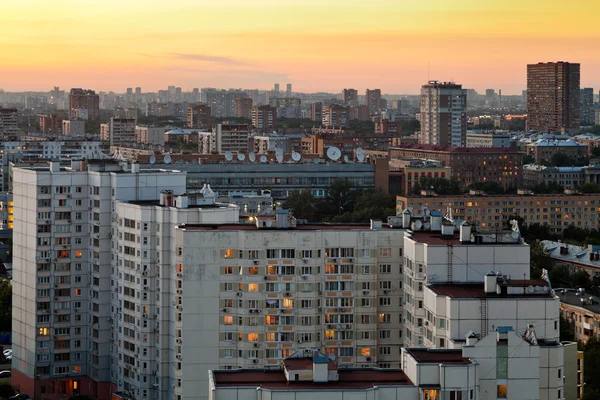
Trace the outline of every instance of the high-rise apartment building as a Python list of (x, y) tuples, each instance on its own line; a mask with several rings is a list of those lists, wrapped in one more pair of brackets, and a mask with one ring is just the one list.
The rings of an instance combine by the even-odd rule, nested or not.
[(257, 129), (262, 130), (266, 130), (275, 129), (277, 122), (277, 112), (275, 108), (267, 105), (260, 106), (254, 106), (252, 109), (252, 126)]
[(197, 105), (189, 106), (187, 110), (187, 127), (193, 129), (209, 129), (212, 127), (211, 106), (204, 104), (199, 104)]
[(349, 124), (350, 118), (350, 107), (331, 105), (323, 108), (322, 115), (322, 125), (326, 127), (345, 127)]
[(321, 102), (316, 102), (311, 104), (310, 120), (311, 119), (313, 121), (317, 121), (321, 123), (322, 122), (323, 110), (323, 103)]
[(350, 89), (343, 89), (341, 93), (341, 99), (344, 104), (353, 106), (357, 106), (358, 104), (358, 91), (355, 89), (348, 88)]
[(79, 118), (84, 119), (95, 120), (99, 119), (99, 96), (92, 90), (86, 90), (79, 88), (74, 88), (70, 90), (69, 99), (69, 119), (75, 119)]
[(594, 125), (595, 121), (595, 116), (594, 97), (593, 88), (582, 88), (580, 94), (580, 121), (581, 125), (585, 126)]
[[(212, 128), (211, 142), (212, 140), (211, 148), (220, 154), (228, 152), (236, 153), (240, 152), (245, 153), (248, 149), (248, 141), (250, 130), (250, 126), (246, 124), (217, 124)], [(199, 142), (202, 146), (202, 143), (199, 139)]]
[(64, 136), (85, 136), (85, 121), (81, 120), (62, 120), (62, 129), (61, 134)]
[(252, 114), (253, 100), (250, 98), (247, 97), (243, 98), (236, 98), (234, 101), (234, 117), (239, 118), (244, 118), (251, 119)]
[(15, 135), (18, 131), (18, 113), (17, 109), (8, 108), (4, 108), (0, 107), (0, 135)]
[(527, 129), (533, 131), (556, 133), (576, 133), (580, 128), (580, 64), (565, 62), (547, 62), (549, 63), (528, 64), (527, 69)]
[(292, 84), (290, 83), (289, 82), (286, 86), (286, 95), (287, 97), (291, 97), (292, 95)]
[(111, 118), (109, 122), (109, 140), (111, 146), (125, 146), (130, 145), (136, 143), (136, 119), (115, 118)]
[(445, 82), (431, 81), (421, 87), (420, 112), (421, 131), (419, 139), (421, 144), (461, 147), (466, 146), (467, 117), (466, 113), (467, 107), (466, 94), (466, 90), (462, 89), (462, 85)]
[(381, 110), (381, 89), (375, 89), (371, 90), (366, 88), (365, 100), (366, 98), (366, 104), (368, 108), (370, 114), (374, 114)]
[(57, 114), (54, 113), (50, 114), (41, 114), (39, 117), (40, 132), (44, 134), (56, 134), (60, 131), (61, 125), (61, 119)]
[[(146, 237), (151, 229), (148, 220), (117, 215), (116, 201), (138, 201), (158, 199), (161, 191), (169, 189), (185, 192), (185, 174), (177, 171), (140, 170), (135, 163), (125, 174), (121, 166), (111, 161), (91, 161), (73, 161), (70, 168), (53, 161), (48, 168), (14, 168), (13, 173), (14, 212), (13, 293), (13, 383), (36, 398), (64, 398), (79, 393), (105, 400), (111, 399), (119, 381), (125, 378), (140, 380), (134, 391), (154, 377), (148, 373), (125, 370), (111, 358), (142, 367), (147, 363), (168, 358), (169, 351), (156, 354), (141, 347), (130, 347), (131, 328), (140, 341), (149, 345), (168, 333), (164, 329), (155, 334), (154, 321), (149, 325), (138, 302), (144, 302), (145, 308), (159, 301), (156, 295), (148, 296), (147, 282), (142, 281), (143, 271), (150, 269), (167, 274), (168, 268), (160, 270), (164, 262), (157, 261), (155, 241), (151, 249)], [(169, 319), (169, 286), (164, 288), (162, 304), (166, 307), (160, 318)], [(128, 313), (136, 310), (136, 317), (129, 318)], [(135, 398), (144, 398), (141, 389)], [(123, 295), (128, 299), (116, 304)], [(117, 330), (121, 325), (128, 329)], [(135, 357), (130, 352), (136, 350)]]
[(279, 83), (275, 83), (274, 86), (273, 91), (277, 93), (280, 91), (280, 85)]
[(269, 105), (275, 108), (277, 113), (277, 118), (289, 118), (298, 119), (302, 117), (301, 100), (300, 98), (286, 97), (288, 98), (269, 98)]

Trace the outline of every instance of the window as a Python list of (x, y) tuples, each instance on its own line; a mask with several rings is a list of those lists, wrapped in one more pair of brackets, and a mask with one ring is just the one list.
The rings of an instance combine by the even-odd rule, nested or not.
[(379, 273), (382, 274), (390, 274), (391, 272), (391, 265), (387, 264), (383, 264), (379, 266)]
[(507, 385), (505, 384), (498, 384), (497, 387), (497, 398), (502, 399), (506, 399), (507, 397)]
[(223, 251), (224, 257), (225, 258), (229, 258), (227, 259), (233, 258), (233, 250), (231, 249), (227, 249)]
[(225, 349), (224, 352), (224, 358), (232, 358), (233, 354), (233, 353), (232, 349)]
[(380, 297), (379, 300), (380, 300), (379, 303), (380, 306), (391, 306), (391, 298), (387, 297)]
[(391, 257), (391, 248), (380, 248), (379, 251), (379, 256), (382, 257)]
[(371, 349), (369, 348), (363, 348), (365, 347), (361, 348), (361, 356), (368, 357), (372, 356), (371, 355)]
[(267, 249), (266, 252), (266, 258), (269, 259), (279, 258), (279, 249)]
[(312, 250), (302, 250), (301, 257), (304, 259), (311, 259), (312, 257)]
[(248, 341), (249, 342), (257, 342), (258, 340), (258, 333), (250, 333), (247, 335)]
[(370, 266), (368, 265), (362, 265), (361, 268), (361, 274), (370, 274)]
[(233, 316), (224, 316), (223, 318), (225, 326), (226, 325), (232, 325), (233, 323)]

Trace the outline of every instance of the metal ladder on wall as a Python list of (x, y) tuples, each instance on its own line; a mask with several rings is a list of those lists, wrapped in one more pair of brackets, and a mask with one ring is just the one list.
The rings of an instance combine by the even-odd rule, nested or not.
[(487, 303), (486, 299), (481, 299), (480, 303), (481, 331), (481, 335), (480, 339), (481, 339), (487, 335)]
[(448, 283), (452, 283), (453, 279), (453, 248), (451, 244), (450, 243), (447, 247), (448, 253), (448, 262), (447, 279)]

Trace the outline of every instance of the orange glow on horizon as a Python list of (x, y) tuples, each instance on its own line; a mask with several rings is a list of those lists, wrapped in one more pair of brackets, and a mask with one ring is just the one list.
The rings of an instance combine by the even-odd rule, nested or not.
[(581, 87), (600, 87), (600, 58), (596, 50), (600, 35), (594, 16), (600, 15), (600, 2), (589, 0), (568, 3), (537, 0), (457, 0), (450, 2), (443, 0), (411, 1), (403, 0), (256, 0), (251, 2), (239, 0), (175, 0), (166, 3), (161, 0), (14, 0), (3, 5), (0, 29), (0, 88), (7, 90), (48, 90), (55, 85), (63, 88), (82, 87), (123, 92), (126, 87), (141, 86), (144, 91), (155, 91), (174, 84), (190, 91), (194, 87), (235, 87), (269, 89), (273, 83), (292, 83), (295, 90), (338, 92), (342, 87), (367, 88), (380, 87), (384, 93), (415, 93), (427, 79), (452, 80), (481, 92), (486, 88), (502, 89), (504, 94), (519, 94), (526, 86), (526, 64), (542, 61), (569, 61), (582, 63)]

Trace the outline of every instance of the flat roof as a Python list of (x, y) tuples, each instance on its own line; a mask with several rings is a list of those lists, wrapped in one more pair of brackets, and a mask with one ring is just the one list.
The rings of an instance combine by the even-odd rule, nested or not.
[[(311, 358), (288, 358), (283, 361), (283, 364), (287, 370), (300, 370), (313, 369), (314, 360)], [(328, 362), (328, 370), (336, 370), (337, 366), (334, 361), (330, 360)]]
[[(544, 293), (535, 292), (531, 293), (508, 294), (504, 293), (500, 294), (494, 293), (485, 293), (483, 283), (455, 283), (451, 284), (434, 284), (428, 287), (436, 294), (456, 299), (470, 299), (493, 298), (553, 298), (552, 292)], [(498, 284), (502, 287), (517, 287), (540, 286), (549, 286), (545, 280), (509, 280), (507, 284)]]
[[(508, 245), (517, 246), (522, 246), (526, 245), (519, 240), (521, 239), (511, 239), (515, 241), (505, 241), (499, 239), (493, 242), (483, 242), (480, 244), (473, 242), (468, 242), (464, 243), (460, 241), (460, 234), (456, 232), (451, 235), (442, 235), (441, 232), (421, 231), (411, 231), (410, 237), (417, 242), (432, 245), (452, 245), (471, 246), (500, 245), (504, 246)], [(487, 232), (481, 232), (479, 235), (486, 236)], [(478, 234), (478, 232), (473, 232), (474, 236)]]
[[(212, 230), (225, 231), (248, 230), (272, 231), (295, 230), (334, 230), (338, 231), (361, 230), (371, 230), (370, 224), (329, 224), (325, 223), (319, 224), (315, 223), (307, 224), (297, 224), (296, 227), (285, 228), (269, 227), (263, 227), (259, 228), (254, 224), (243, 224), (227, 223), (225, 224), (184, 224), (179, 226), (180, 229), (195, 231), (208, 231)], [(392, 228), (382, 223), (382, 227), (376, 230), (386, 230), (401, 229), (399, 228)]]
[(439, 349), (417, 348), (405, 348), (406, 352), (410, 354), (418, 363), (432, 363), (455, 364), (472, 364), (472, 361), (468, 358), (463, 357), (461, 349)]
[[(556, 292), (560, 299), (561, 303), (581, 308), (587, 311), (592, 314), (600, 314), (600, 304), (599, 299), (594, 296), (590, 294), (584, 293), (583, 296), (577, 294), (575, 289), (564, 289), (565, 293), (563, 294), (562, 290), (558, 289)], [(592, 304), (588, 304), (587, 301), (591, 295), (592, 297)], [(586, 300), (582, 303), (582, 299)]]
[(308, 381), (292, 381), (288, 382), (282, 369), (273, 370), (261, 369), (252, 369), (213, 371), (214, 381), (216, 387), (258, 387), (271, 390), (287, 390), (291, 391), (298, 390), (364, 390), (379, 386), (413, 386), (413, 382), (400, 370), (370, 368), (372, 369), (338, 369), (339, 381), (318, 382)]
[(517, 149), (500, 147), (480, 148), (457, 147), (422, 144), (405, 144), (407, 145), (402, 145), (390, 147), (390, 150), (412, 150), (436, 152), (461, 153), (491, 153), (496, 154), (500, 153), (525, 154)]

